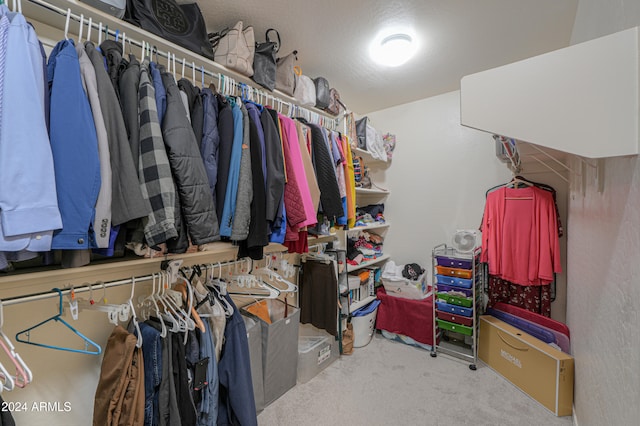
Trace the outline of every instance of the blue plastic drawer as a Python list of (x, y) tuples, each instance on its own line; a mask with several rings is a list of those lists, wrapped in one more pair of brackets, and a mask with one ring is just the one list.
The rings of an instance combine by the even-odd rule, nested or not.
[(473, 284), (473, 279), (468, 279), (460, 278), (436, 274), (437, 283), (465, 288), (471, 288)]
[(437, 264), (441, 266), (457, 268), (466, 269), (472, 269), (472, 259), (461, 259), (452, 257), (436, 255)]
[(450, 304), (436, 299), (436, 305), (438, 310), (445, 312), (450, 313), (461, 315), (468, 317), (473, 317), (473, 308), (467, 308)]

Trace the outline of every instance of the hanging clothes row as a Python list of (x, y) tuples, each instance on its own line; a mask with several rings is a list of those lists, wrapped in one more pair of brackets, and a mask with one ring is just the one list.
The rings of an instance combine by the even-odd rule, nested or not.
[(562, 271), (560, 257), (559, 238), (562, 234), (563, 229), (559, 219), (554, 188), (549, 186), (530, 181), (520, 176), (515, 176), (509, 183), (488, 190), (481, 228), (482, 234), (482, 261), (489, 264), (489, 307), (498, 302), (510, 303), (550, 317), (551, 295), (550, 285), (555, 279), (555, 274)]
[[(117, 324), (108, 340), (102, 364), (100, 378), (95, 394), (93, 425), (114, 425), (118, 424), (147, 425), (180, 424), (184, 425), (257, 424), (246, 330), (238, 309), (218, 281), (208, 274), (204, 276), (196, 274), (192, 282), (181, 276), (172, 290), (183, 290), (182, 304), (165, 297), (165, 285), (154, 285), (152, 293), (138, 304), (141, 322), (137, 322), (133, 306), (134, 317), (126, 328)], [(188, 325), (191, 318), (193, 326)]]
[[(3, 126), (0, 135), (0, 161), (5, 191), (1, 193), (0, 269), (6, 268), (10, 262), (33, 258), (43, 251), (62, 250), (62, 266), (72, 267), (89, 264), (92, 253), (110, 256), (126, 247), (140, 255), (148, 254), (149, 247), (162, 252), (178, 253), (205, 248), (207, 244), (221, 239), (232, 241), (240, 246), (239, 255), (260, 259), (268, 241), (284, 243), (293, 251), (304, 252), (307, 246), (307, 227), (317, 224), (319, 212), (328, 220), (343, 224), (351, 217), (354, 194), (346, 189), (351, 144), (345, 136), (312, 123), (303, 118), (294, 119), (247, 98), (219, 94), (214, 87), (198, 87), (184, 77), (176, 81), (175, 73), (150, 59), (144, 42), (140, 61), (131, 51), (125, 56), (122, 43), (108, 39), (96, 47), (91, 41), (65, 39), (56, 44), (47, 61), (41, 43), (22, 15), (10, 12), (4, 5), (1, 14), (13, 23), (5, 28), (3, 41), (2, 73), (2, 111), (12, 110), (21, 120), (8, 122), (8, 114), (2, 114)], [(38, 170), (25, 175), (20, 170)]]

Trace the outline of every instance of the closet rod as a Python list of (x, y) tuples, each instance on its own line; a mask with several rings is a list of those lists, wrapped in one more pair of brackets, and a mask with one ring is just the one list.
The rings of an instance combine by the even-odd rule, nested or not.
[[(236, 89), (242, 91), (244, 86), (257, 91), (258, 95), (266, 99), (270, 99), (282, 105), (286, 105), (289, 109), (289, 113), (297, 113), (302, 115), (315, 124), (328, 127), (332, 130), (337, 130), (339, 126), (339, 118), (327, 116), (318, 112), (307, 109), (291, 102), (285, 101), (277, 97), (262, 90), (245, 83), (236, 82), (234, 78), (226, 76), (220, 72), (216, 73), (205, 69), (202, 67), (194, 67), (192, 63), (184, 63), (192, 70), (215, 79), (229, 79), (233, 81)], [(29, 2), (66, 18), (68, 11), (58, 6), (51, 4), (44, 0), (25, 0)], [(175, 60), (175, 56), (155, 48), (153, 53), (170, 61)], [(88, 18), (83, 19), (72, 11), (69, 15), (71, 19), (79, 23), (82, 21), (84, 26), (89, 24)], [(126, 41), (142, 49), (142, 42), (127, 36)], [(103, 31), (115, 37), (117, 31), (103, 27)], [(91, 28), (99, 29), (99, 25), (98, 21), (91, 21)], [(153, 43), (146, 43), (149, 45), (155, 47)], [(192, 54), (197, 56), (197, 53), (192, 52)], [(201, 58), (200, 62), (204, 62)]]
[[(94, 290), (98, 289), (116, 287), (131, 284), (133, 278), (137, 282), (153, 280), (153, 275), (144, 275), (146, 276), (135, 277), (119, 280), (102, 283), (98, 282), (92, 284), (88, 284), (73, 288), (74, 293), (81, 293), (90, 291), (93, 287)], [(34, 293), (2, 299), (1, 303), (2, 307), (6, 306), (30, 302), (42, 300), (50, 298), (59, 297), (59, 292), (56, 290), (52, 290), (42, 292)], [(233, 261), (214, 263), (200, 264), (199, 267), (227, 267), (239, 264), (245, 263), (247, 260), (238, 260), (237, 261)], [(66, 288), (61, 290), (63, 295), (67, 295), (71, 292), (71, 288)]]

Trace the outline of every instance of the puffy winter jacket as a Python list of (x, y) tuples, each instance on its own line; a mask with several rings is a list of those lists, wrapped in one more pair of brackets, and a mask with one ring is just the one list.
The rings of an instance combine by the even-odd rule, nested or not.
[(182, 213), (192, 243), (198, 245), (209, 243), (219, 239), (219, 225), (205, 169), (193, 131), (185, 113), (181, 98), (180, 91), (172, 74), (164, 72), (161, 77), (166, 91), (167, 107), (166, 112), (162, 125), (162, 132), (173, 176), (176, 184)]

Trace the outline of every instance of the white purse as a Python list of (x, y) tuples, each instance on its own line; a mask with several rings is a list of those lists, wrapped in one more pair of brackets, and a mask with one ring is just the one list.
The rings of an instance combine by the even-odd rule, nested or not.
[(297, 79), (294, 92), (294, 98), (299, 102), (301, 106), (308, 106), (312, 107), (315, 106), (316, 100), (316, 96), (315, 85), (312, 79), (302, 74), (300, 67), (295, 66), (294, 69)]

